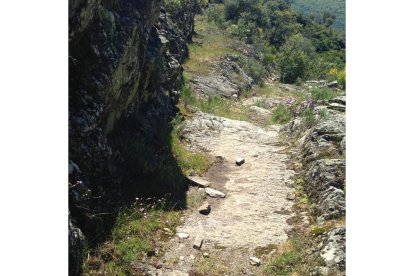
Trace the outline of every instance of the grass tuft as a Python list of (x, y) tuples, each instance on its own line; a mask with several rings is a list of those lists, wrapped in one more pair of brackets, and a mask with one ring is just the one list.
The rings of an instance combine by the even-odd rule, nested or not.
[(336, 92), (333, 90), (329, 88), (316, 88), (311, 91), (312, 99), (316, 101), (328, 101), (333, 99), (339, 95), (338, 92)]
[(262, 274), (270, 276), (281, 276), (304, 275), (314, 275), (313, 272), (316, 267), (323, 265), (323, 260), (317, 256), (311, 256), (306, 252), (310, 247), (310, 242), (307, 236), (301, 235), (297, 235), (280, 245), (275, 256), (271, 257), (269, 261), (265, 263), (262, 269)]
[(298, 247), (292, 246), (291, 248), (285, 249), (283, 253), (279, 254), (273, 258), (264, 266), (263, 271), (267, 275), (290, 276), (294, 271), (295, 267), (300, 263), (301, 259), (301, 253)]
[(179, 125), (183, 119), (181, 115), (177, 115), (173, 121), (173, 129), (171, 133), (171, 145), (173, 154), (181, 170), (184, 175), (189, 175), (193, 170), (196, 174), (201, 175), (206, 172), (212, 163), (210, 159), (206, 154), (202, 153), (194, 153), (190, 151), (185, 147), (180, 140), (180, 134)]
[(210, 96), (206, 99), (198, 98), (194, 93), (190, 85), (185, 83), (181, 90), (180, 95), (180, 102), (179, 106), (182, 113), (186, 114), (190, 113), (188, 109), (188, 106), (196, 107), (203, 112), (212, 114), (218, 116), (236, 120), (248, 121), (249, 119), (247, 109), (245, 106), (238, 105), (231, 100), (218, 95)]
[(193, 275), (225, 275), (229, 273), (229, 270), (226, 263), (222, 260), (211, 256), (208, 258), (203, 258), (203, 257), (196, 259), (194, 267), (197, 269), (194, 271), (192, 271)]
[(305, 108), (302, 114), (302, 115), (304, 118), (305, 125), (309, 128), (314, 126), (316, 125), (318, 121), (316, 117), (315, 111), (314, 110), (310, 108)]
[(230, 47), (238, 42), (228, 34), (227, 34), (225, 30), (221, 29), (213, 22), (209, 22), (206, 16), (197, 15), (195, 18), (196, 24), (195, 23), (196, 30), (194, 31), (198, 34), (206, 34), (201, 37), (199, 35), (195, 38), (202, 38), (202, 45), (195, 43), (189, 44), (189, 57), (183, 66), (187, 73), (198, 75), (208, 75), (210, 71), (210, 63), (215, 60), (222, 58), (227, 54), (232, 54), (237, 52)]
[(272, 117), (272, 121), (277, 124), (284, 124), (288, 122), (292, 119), (292, 115), (291, 112), (287, 106), (281, 104), (277, 106), (273, 113)]
[(161, 242), (162, 238), (162, 229), (166, 227), (171, 229), (175, 229), (179, 222), (183, 211), (175, 211), (167, 207), (164, 199), (154, 203), (150, 203), (145, 201), (136, 201), (132, 207), (121, 210), (117, 216), (116, 223), (112, 231), (111, 239), (103, 244), (94, 251), (89, 252), (83, 266), (84, 275), (133, 275), (137, 272), (134, 267), (133, 263), (147, 257), (148, 252), (152, 251), (161, 253), (165, 250), (162, 246)]

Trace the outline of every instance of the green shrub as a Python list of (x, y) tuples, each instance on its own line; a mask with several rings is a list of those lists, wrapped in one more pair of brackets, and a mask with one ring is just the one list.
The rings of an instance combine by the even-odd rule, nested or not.
[(222, 27), (223, 27), (225, 22), (226, 22), (224, 11), (224, 6), (222, 5), (216, 4), (212, 4), (206, 12), (207, 19), (209, 22), (213, 22), (216, 23), (217, 26)]
[(269, 44), (266, 40), (259, 38), (257, 38), (254, 44), (255, 50), (259, 53), (260, 59), (265, 66), (274, 65), (275, 62), (277, 58), (277, 53), (276, 48), (270, 45)]
[(315, 111), (313, 109), (309, 108), (305, 108), (302, 114), (303, 117), (305, 121), (305, 125), (308, 127), (312, 127), (312, 126), (316, 125), (317, 121)]
[(336, 97), (338, 93), (329, 88), (325, 87), (326, 88), (316, 88), (311, 91), (311, 96), (313, 100), (318, 101), (327, 101), (331, 100)]
[(187, 84), (184, 84), (180, 92), (180, 96), (181, 100), (183, 103), (185, 108), (187, 108), (187, 106), (195, 101), (195, 97), (193, 94), (192, 89), (190, 85), (186, 83)]
[(239, 8), (239, 3), (235, 0), (226, 0), (225, 3), (225, 16), (226, 20), (233, 20), (237, 18), (239, 16), (240, 12)]
[(328, 119), (329, 116), (326, 109), (324, 108), (325, 109), (320, 109), (318, 112), (319, 117), (321, 120), (325, 120)]
[(284, 105), (280, 104), (279, 104), (274, 111), (272, 115), (272, 120), (273, 122), (278, 124), (282, 124), (286, 123), (290, 121), (292, 117), (292, 114), (288, 107)]
[[(296, 181), (296, 185), (297, 183), (299, 185), (305, 183), (305, 180), (303, 178), (300, 178), (296, 179), (295, 183)], [(302, 189), (303, 191), (303, 186)]]
[(306, 79), (309, 67), (310, 61), (310, 56), (314, 51), (311, 44), (309, 40), (305, 39), (301, 34), (297, 34), (292, 36), (291, 36), (281, 48), (278, 57), (278, 63), (281, 76), (281, 81), (285, 83), (295, 83), (299, 79)]
[(208, 113), (215, 114), (217, 115), (221, 113), (221, 111), (228, 109), (228, 103), (221, 96), (217, 95), (209, 95), (207, 99), (208, 100), (204, 100), (200, 99), (195, 103), (195, 106), (199, 107), (202, 111)]
[(209, 6), (209, 1), (207, 0), (198, 0), (199, 3), (201, 7), (205, 8)]
[(268, 275), (288, 276), (292, 275), (295, 266), (299, 263), (301, 259), (300, 252), (296, 251), (297, 250), (293, 250), (284, 253), (272, 259), (267, 263), (263, 269), (264, 272)]
[(303, 205), (308, 205), (309, 203), (309, 199), (305, 194), (301, 199), (300, 197), (299, 203)]
[(342, 70), (341, 70), (335, 67), (332, 67), (328, 72), (328, 74), (330, 78), (330, 80), (337, 80), (339, 85), (343, 87), (345, 90), (346, 86), (346, 71), (344, 67)]
[(268, 73), (266, 69), (262, 64), (262, 63), (253, 58), (248, 58), (248, 59), (244, 61), (243, 68), (247, 75), (248, 75), (253, 78), (254, 82), (257, 84), (261, 84)]
[(162, 4), (169, 13), (172, 14), (176, 13), (177, 11), (181, 9), (183, 4), (186, 4), (184, 3), (185, 1), (183, 0), (163, 0), (162, 3)]

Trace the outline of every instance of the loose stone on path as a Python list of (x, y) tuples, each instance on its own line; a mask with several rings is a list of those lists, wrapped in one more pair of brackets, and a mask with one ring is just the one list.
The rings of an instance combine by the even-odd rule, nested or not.
[(196, 176), (189, 176), (187, 177), (190, 182), (190, 184), (203, 188), (209, 187), (209, 182), (205, 180), (200, 177)]
[(176, 234), (178, 235), (177, 236), (181, 239), (188, 239), (190, 235), (191, 234), (180, 232)]
[(197, 236), (193, 244), (193, 248), (197, 249), (201, 249), (203, 243), (203, 239), (199, 236)]
[(250, 257), (250, 264), (255, 266), (259, 266), (261, 264), (261, 260), (258, 258), (254, 257)]
[(207, 215), (210, 213), (211, 209), (210, 203), (209, 205), (208, 202), (205, 202), (198, 210), (200, 214)]
[(225, 198), (226, 195), (224, 193), (214, 189), (210, 188), (206, 188), (205, 191), (210, 197), (217, 198)]
[(245, 163), (245, 159), (243, 158), (237, 158), (236, 161), (236, 165), (240, 166)]

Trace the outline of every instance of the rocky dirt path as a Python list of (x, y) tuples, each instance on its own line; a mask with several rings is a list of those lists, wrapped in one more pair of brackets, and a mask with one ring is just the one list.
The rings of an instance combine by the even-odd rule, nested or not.
[[(166, 264), (159, 270), (157, 275), (196, 275), (192, 271), (204, 272), (208, 275), (257, 275), (260, 267), (250, 264), (250, 258), (255, 256), (263, 260), (272, 248), (286, 240), (289, 227), (287, 219), (292, 216), (292, 210), (293, 202), (286, 198), (292, 191), (293, 184), (291, 178), (295, 172), (287, 168), (288, 156), (283, 153), (284, 147), (283, 142), (279, 140), (279, 130), (277, 126), (260, 127), (248, 122), (232, 120), (203, 113), (198, 111), (191, 119), (185, 122), (182, 131), (185, 140), (192, 149), (205, 151), (221, 161), (211, 168), (204, 178), (210, 182), (210, 187), (225, 192), (226, 198), (206, 198), (211, 207), (211, 212), (207, 215), (202, 215), (196, 210), (188, 211), (184, 217), (181, 225), (177, 228), (177, 232), (189, 234), (188, 239), (172, 238), (167, 246), (168, 250), (164, 259)], [(196, 239), (204, 239), (200, 250), (193, 248), (193, 244)], [(240, 166), (236, 165), (235, 160), (240, 157), (245, 158), (245, 163)], [(200, 188), (199, 192), (205, 192)]]

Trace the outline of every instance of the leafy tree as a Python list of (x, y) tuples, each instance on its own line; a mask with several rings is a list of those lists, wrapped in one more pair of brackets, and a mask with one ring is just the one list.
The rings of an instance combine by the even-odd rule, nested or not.
[(274, 46), (279, 47), (285, 42), (287, 38), (296, 33), (300, 31), (301, 26), (297, 22), (296, 14), (290, 10), (277, 10), (275, 11), (269, 11), (268, 15), (270, 22), (267, 32), (267, 37), (270, 43)]
[(278, 62), (279, 68), (281, 75), (281, 81), (287, 83), (292, 83), (296, 82), (299, 78), (303, 80), (306, 76), (310, 63), (310, 58), (314, 52), (314, 49), (310, 41), (302, 36), (301, 34), (296, 34), (291, 36), (281, 48), (279, 54)]
[(222, 5), (212, 4), (208, 10), (206, 12), (208, 21), (213, 22), (214, 22), (220, 27), (224, 27), (224, 23), (226, 22), (224, 11), (224, 6)]

